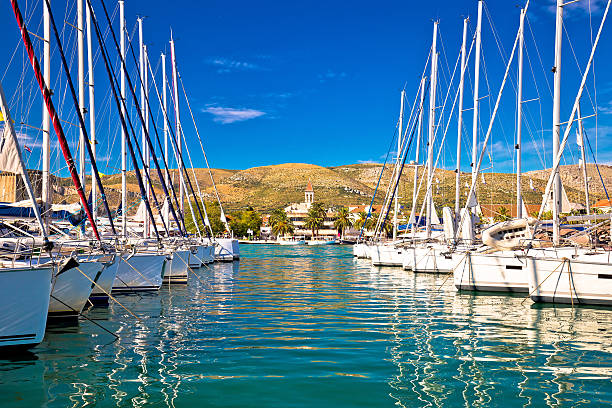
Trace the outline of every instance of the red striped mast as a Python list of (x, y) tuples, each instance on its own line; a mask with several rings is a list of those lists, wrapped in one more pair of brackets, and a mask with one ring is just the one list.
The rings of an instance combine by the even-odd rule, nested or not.
[(81, 202), (81, 204), (85, 211), (93, 230), (96, 239), (100, 240), (99, 233), (91, 212), (72, 156), (58, 115), (53, 104), (51, 97), (51, 93), (44, 80), (39, 63), (34, 53), (33, 46), (22, 15), (16, 0), (10, 0), (26, 49), (44, 100), (62, 151), (63, 155), (68, 167), (73, 182), (75, 186)]

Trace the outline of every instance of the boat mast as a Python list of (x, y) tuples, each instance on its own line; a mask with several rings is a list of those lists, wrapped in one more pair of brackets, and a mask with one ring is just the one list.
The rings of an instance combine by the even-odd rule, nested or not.
[[(90, 128), (89, 133), (91, 140), (92, 151), (95, 159), (96, 151), (96, 138), (95, 115), (94, 81), (94, 68), (93, 61), (92, 38), (91, 15), (89, 7), (86, 7), (87, 48), (88, 76), (89, 102), (89, 110)], [(91, 171), (92, 177), (91, 193), (92, 199), (91, 201), (93, 218), (97, 223), (97, 187), (94, 181), (94, 167), (92, 163)]]
[(466, 49), (467, 33), (469, 18), (465, 18), (463, 22), (463, 34), (461, 50), (461, 69), (459, 87), (458, 114), (457, 125), (457, 139), (456, 162), (455, 194), (455, 219), (458, 220), (460, 212), (460, 198), (461, 188), (460, 184), (461, 166), (461, 148), (463, 120), (462, 116), (463, 112), (464, 82), (466, 67)]
[(582, 118), (580, 106), (579, 104), (577, 108), (578, 122), (578, 137), (580, 149), (581, 151), (582, 169), (585, 191), (586, 214), (590, 216), (590, 205), (589, 186), (586, 165), (586, 157), (584, 143), (584, 139)]
[[(557, 0), (556, 13), (555, 48), (554, 83), (553, 108), (553, 136), (552, 140), (553, 146), (553, 160), (555, 160), (559, 151), (561, 126), (560, 121), (561, 91), (561, 56), (563, 28), (563, 4), (562, 0)], [(560, 241), (560, 225), (559, 218), (561, 198), (561, 183), (558, 168), (554, 174), (552, 207), (553, 217), (553, 244), (558, 245)]]
[[(148, 157), (149, 151), (146, 141), (146, 136), (145, 132), (148, 131), (148, 118), (145, 106), (147, 74), (145, 57), (146, 47), (143, 43), (143, 36), (142, 17), (137, 19), (138, 24), (139, 42), (139, 65), (141, 82), (140, 93), (141, 114), (145, 121), (141, 130), (141, 144), (143, 151), (143, 156), (144, 160), (143, 167), (144, 174), (149, 174), (149, 168)], [(144, 220), (143, 237), (148, 238), (150, 234), (150, 221), (148, 216), (145, 216)], [(145, 186), (146, 197), (149, 198), (150, 194), (149, 182)]]
[(419, 109), (417, 139), (416, 144), (415, 159), (414, 170), (413, 189), (412, 206), (411, 215), (412, 231), (414, 235), (417, 229), (416, 222), (416, 217), (415, 213), (418, 191), (418, 173), (420, 149), (420, 144), (422, 137), (423, 115), (423, 111), (425, 92), (425, 88), (426, 78), (424, 75), (421, 80), (420, 89), (420, 96)]
[[(400, 112), (398, 129), (397, 162), (398, 167), (400, 164), (401, 149), (403, 136), (403, 124), (404, 108), (405, 90), (402, 90), (401, 93)], [(399, 204), (398, 195), (398, 191), (397, 190), (395, 196), (394, 217), (393, 222), (394, 227), (393, 232), (393, 240), (395, 241), (397, 238), (398, 222)]]
[[(429, 106), (430, 110), (429, 114), (428, 141), (428, 157), (427, 161), (428, 173), (428, 179), (431, 180), (433, 176), (433, 144), (435, 133), (435, 129), (436, 125), (435, 121), (436, 99), (437, 71), (438, 54), (437, 53), (437, 34), (439, 21), (434, 21), (432, 48), (431, 73), (430, 96)], [(431, 222), (433, 207), (433, 192), (431, 183), (428, 183), (427, 188), (427, 193), (426, 197), (427, 203), (426, 231), (428, 239), (431, 235)]]
[[(166, 185), (169, 185), (170, 181), (170, 177), (169, 168), (170, 159), (168, 155), (168, 140), (169, 126), (167, 114), (163, 114), (163, 124), (164, 146), (164, 155), (167, 161), (165, 176)], [(167, 81), (166, 74), (166, 55), (163, 53), (161, 53), (162, 81), (162, 97), (163, 111), (167, 113), (167, 102), (166, 85)], [(169, 195), (166, 199), (167, 205), (171, 205), (171, 198)], [(176, 226), (181, 230), (180, 224)]]
[(472, 141), (472, 181), (473, 183), (477, 176), (476, 163), (478, 159), (478, 154), (477, 150), (478, 146), (479, 111), (479, 84), (480, 70), (481, 48), (482, 17), (483, 9), (483, 0), (479, 0), (478, 5), (478, 13), (476, 30), (475, 59), (474, 84), (473, 107), (473, 118)]
[[(176, 130), (175, 132), (177, 141), (177, 155), (182, 158), (182, 131), (180, 117), (178, 94), (177, 74), (176, 57), (174, 43), (171, 32), (170, 46), (171, 52), (172, 76), (173, 84), (174, 106), (175, 110)], [(179, 202), (181, 213), (184, 213), (184, 189), (185, 191), (183, 170), (182, 166), (179, 166), (179, 193), (180, 197)], [(197, 222), (194, 217), (194, 222), (197, 223)]]
[[(162, 79), (162, 100), (163, 108), (164, 112), (167, 112), (167, 101), (166, 86), (167, 82), (166, 73), (166, 56), (163, 52), (161, 55)], [(169, 165), (170, 159), (168, 155), (168, 140), (169, 126), (167, 114), (163, 114), (163, 123), (164, 145), (164, 153)], [(166, 184), (169, 184), (169, 170), (167, 167), (165, 176)]]
[[(42, 114), (43, 118), (42, 125), (43, 132), (42, 139), (42, 188), (41, 195), (43, 218), (45, 231), (41, 232), (45, 236), (48, 222), (48, 215), (52, 199), (51, 195), (50, 184), (50, 130), (51, 126), (49, 113), (46, 107), (46, 104), (43, 100), (42, 109)], [(50, 84), (51, 78), (50, 67), (51, 63), (50, 50), (50, 20), (49, 11), (44, 1), (43, 3), (44, 37), (43, 54), (43, 78), (49, 89), (52, 89)]]
[(518, 48), (518, 74), (517, 97), (517, 121), (516, 154), (517, 175), (516, 173), (517, 205), (516, 209), (517, 218), (527, 217), (529, 214), (522, 214), (523, 205), (521, 184), (522, 162), (522, 112), (523, 72), (524, 35), (524, 29), (525, 9), (521, 8)]
[[(121, 128), (121, 162), (122, 184), (121, 218), (122, 222), (122, 233), (124, 238), (127, 238), (127, 160), (126, 133), (124, 127)], [(125, 102), (125, 73), (126, 69), (125, 62), (125, 27), (124, 4), (124, 0), (119, 0), (120, 37), (120, 43), (121, 61), (122, 67), (120, 75), (121, 81), (120, 87), (121, 99)], [(121, 104), (122, 115), (126, 116), (126, 111), (123, 104)]]
[[(84, 43), (83, 10), (83, 0), (77, 0), (77, 32), (78, 62), (77, 82), (78, 86), (78, 102), (79, 110), (84, 117), (85, 114), (85, 93), (84, 70)], [(79, 174), (84, 191), (86, 191), (85, 154), (85, 142), (83, 130), (79, 127)]]

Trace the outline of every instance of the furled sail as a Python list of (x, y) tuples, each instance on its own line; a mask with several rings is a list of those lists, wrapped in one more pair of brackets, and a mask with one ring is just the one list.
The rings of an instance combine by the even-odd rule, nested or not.
[(434, 204), (432, 200), (431, 222), (431, 224), (436, 225), (442, 224), (441, 223), (441, 222), (437, 214), (437, 212), (435, 206), (435, 202)]
[[(563, 185), (561, 185), (561, 206), (560, 213), (569, 213), (572, 209), (572, 205), (569, 200), (565, 189)], [(552, 191), (546, 202), (544, 207), (544, 211), (552, 211), (553, 205), (553, 196)]]
[(11, 135), (9, 126), (4, 125), (2, 131), (2, 139), (0, 142), (0, 171), (18, 174), (23, 174), (21, 165), (20, 164), (20, 152), (15, 140)]
[(144, 199), (143, 201), (142, 199), (137, 210), (134, 220), (140, 222), (144, 222), (146, 216), (148, 215), (146, 213), (147, 211)]
[(525, 218), (529, 217), (529, 214), (526, 206), (525, 203), (524, 199), (521, 200), (522, 208), (522, 212), (523, 218)]

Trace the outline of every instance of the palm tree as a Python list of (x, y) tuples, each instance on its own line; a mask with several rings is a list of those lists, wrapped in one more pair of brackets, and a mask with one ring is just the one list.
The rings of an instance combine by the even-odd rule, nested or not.
[(338, 231), (341, 236), (341, 239), (344, 239), (344, 231), (349, 228), (353, 225), (348, 208), (342, 207), (338, 212), (335, 220), (334, 221), (334, 226)]
[(280, 220), (273, 225), (272, 229), (273, 233), (278, 237), (283, 236), (294, 233), (295, 228), (292, 222), (285, 216), (285, 219)]
[(386, 220), (381, 226), (381, 231), (384, 232), (386, 237), (388, 237), (392, 235), (394, 226), (393, 225), (389, 220)]
[(368, 219), (368, 215), (365, 211), (361, 211), (358, 215), (358, 219), (354, 222), (354, 227), (360, 231), (363, 227), (365, 230), (365, 226), (367, 223)]
[(369, 214), (364, 211), (363, 211), (359, 213), (359, 217), (354, 223), (354, 227), (357, 229), (362, 229), (362, 228), (368, 231), (373, 230), (371, 229), (375, 226), (375, 222), (374, 219), (375, 213), (369, 213)]
[(498, 222), (502, 221), (506, 221), (510, 219), (511, 218), (509, 212), (507, 208), (503, 206), (502, 206), (498, 208), (498, 210), (497, 215), (494, 216), (494, 220)]
[(313, 203), (310, 208), (307, 214), (304, 226), (312, 231), (312, 238), (314, 239), (315, 236), (318, 235), (318, 230), (323, 226), (326, 213), (325, 209), (321, 203)]
[(283, 221), (288, 219), (287, 215), (283, 209), (279, 208), (279, 209), (274, 210), (271, 214), (268, 222), (269, 226), (273, 228), (278, 222)]

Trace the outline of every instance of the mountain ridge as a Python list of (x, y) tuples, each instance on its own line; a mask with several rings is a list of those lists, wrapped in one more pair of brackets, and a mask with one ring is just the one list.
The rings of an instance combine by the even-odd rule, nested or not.
[[(361, 163), (327, 167), (304, 163), (280, 163), (241, 170), (223, 169), (210, 169), (222, 202), (227, 211), (239, 210), (250, 206), (261, 212), (267, 212), (304, 200), (304, 191), (309, 180), (314, 187), (315, 199), (329, 206), (344, 206), (369, 204), (379, 181), (376, 203), (381, 204), (387, 191), (392, 167), (388, 165), (380, 178), (381, 164)], [(478, 180), (477, 190), (480, 203), (503, 204), (512, 204), (516, 194), (516, 175), (512, 173), (483, 173)], [(453, 205), (455, 197), (455, 171), (436, 168), (434, 180), (434, 199), (437, 206)], [(522, 182), (523, 197), (527, 204), (539, 204), (550, 170), (539, 170), (523, 173)], [(560, 173), (570, 201), (584, 203), (584, 186), (581, 169), (575, 165), (561, 166)], [(198, 185), (207, 201), (217, 201), (208, 169), (189, 169), (193, 181), (193, 173), (197, 178), (197, 184), (193, 182), (194, 190)], [(406, 165), (399, 188), (400, 201), (403, 206), (412, 205), (414, 165)], [(587, 169), (590, 179), (591, 203), (606, 196), (594, 164), (588, 164)], [(118, 205), (118, 192), (121, 185), (121, 174), (102, 175), (103, 184), (114, 192), (110, 195), (112, 207)], [(55, 199), (66, 202), (76, 201), (76, 195), (69, 179), (62, 179), (64, 194)], [(128, 186), (132, 200), (137, 200), (139, 189), (133, 172), (128, 173)], [(612, 166), (599, 165), (605, 185), (612, 185)], [(462, 199), (464, 200), (472, 174), (461, 172)], [(151, 173), (158, 198), (162, 195), (161, 185), (154, 172)], [(178, 190), (178, 171), (171, 170), (175, 191)], [(418, 197), (420, 203), (424, 195), (424, 181)], [(423, 167), (419, 166), (419, 180), (422, 180)], [(535, 191), (529, 188), (532, 181)]]

